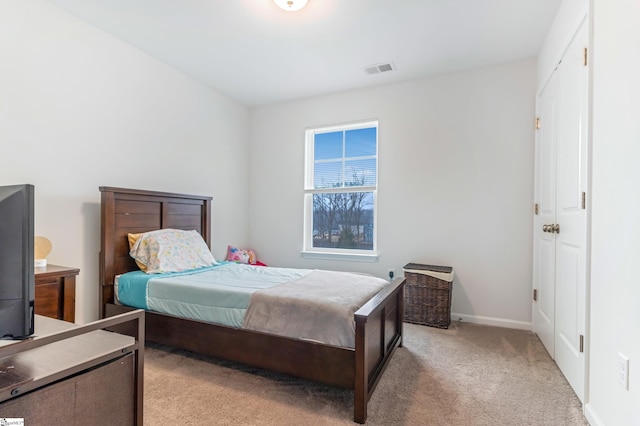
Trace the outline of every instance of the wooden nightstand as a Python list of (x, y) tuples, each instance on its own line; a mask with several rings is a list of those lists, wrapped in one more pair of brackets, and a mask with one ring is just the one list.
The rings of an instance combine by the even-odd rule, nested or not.
[(55, 265), (49, 265), (39, 268), (35, 268), (35, 313), (41, 315), (70, 322), (75, 322), (75, 289), (76, 277), (79, 273), (79, 269)]

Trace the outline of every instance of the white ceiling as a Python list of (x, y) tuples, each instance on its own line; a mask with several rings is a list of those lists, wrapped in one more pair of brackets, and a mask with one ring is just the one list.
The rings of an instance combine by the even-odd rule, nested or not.
[[(350, 89), (382, 84), (535, 57), (562, 0), (311, 0), (302, 11), (286, 12), (276, 7), (272, 0), (48, 0), (71, 13), (249, 106), (256, 106)], [(369, 66), (390, 62), (396, 67), (395, 71), (370, 75), (363, 70)]]

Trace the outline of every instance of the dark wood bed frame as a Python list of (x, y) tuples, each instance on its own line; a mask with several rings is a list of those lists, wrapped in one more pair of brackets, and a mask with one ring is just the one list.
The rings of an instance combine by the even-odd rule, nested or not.
[[(404, 277), (399, 277), (355, 312), (356, 336), (354, 349), (343, 348), (202, 322), (146, 311), (146, 340), (278, 372), (335, 386), (354, 390), (354, 420), (359, 423), (366, 422), (368, 401), (396, 348), (402, 346), (404, 299)], [(210, 227), (211, 197), (100, 186), (101, 199), (100, 301), (101, 317), (113, 316), (130, 309), (114, 303), (114, 276), (138, 269), (129, 253), (127, 234), (166, 228), (198, 230), (210, 247)]]

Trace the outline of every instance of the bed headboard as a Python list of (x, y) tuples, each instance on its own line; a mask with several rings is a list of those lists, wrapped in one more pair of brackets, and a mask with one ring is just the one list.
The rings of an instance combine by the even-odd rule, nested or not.
[(169, 228), (198, 231), (210, 248), (210, 218), (212, 197), (110, 187), (99, 187), (101, 194), (101, 233), (99, 291), (99, 300), (100, 318), (104, 317), (104, 304), (114, 302), (114, 276), (138, 269), (134, 261), (129, 255), (128, 233), (140, 233), (165, 228)]

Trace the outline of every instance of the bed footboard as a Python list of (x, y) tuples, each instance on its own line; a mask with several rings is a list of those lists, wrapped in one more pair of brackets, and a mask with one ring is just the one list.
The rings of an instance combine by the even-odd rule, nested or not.
[(397, 347), (402, 347), (404, 302), (404, 291), (405, 277), (399, 277), (394, 280), (392, 284), (373, 298), (355, 313), (356, 330), (355, 361), (354, 414), (354, 422), (365, 423), (367, 416), (367, 404), (383, 372)]

